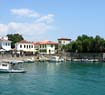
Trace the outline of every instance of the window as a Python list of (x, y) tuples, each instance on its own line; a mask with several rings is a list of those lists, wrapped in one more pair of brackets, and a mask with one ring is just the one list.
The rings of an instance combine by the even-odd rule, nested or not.
[(10, 43), (8, 43), (8, 46), (10, 46)]
[(53, 47), (53, 45), (50, 46)]
[(59, 40), (60, 45), (61, 43), (61, 41)]
[(6, 46), (9, 44), (5, 43)]
[(41, 44), (40, 47), (41, 49)]
[(26, 48), (26, 45), (24, 45), (24, 48)]
[(22, 45), (20, 45), (20, 48), (22, 48)]
[(46, 49), (46, 44), (45, 47)]
[(28, 49), (28, 44), (27, 47)]
[(29, 47), (30, 49), (30, 44)]

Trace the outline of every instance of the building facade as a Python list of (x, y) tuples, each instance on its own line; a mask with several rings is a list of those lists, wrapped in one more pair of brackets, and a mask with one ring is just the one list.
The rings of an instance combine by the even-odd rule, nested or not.
[(56, 54), (58, 46), (58, 43), (50, 41), (46, 41), (48, 40), (40, 42), (39, 46), (39, 50), (40, 54)]
[(8, 37), (0, 37), (0, 47), (6, 51), (10, 51), (11, 49), (11, 41), (8, 40)]
[(24, 41), (21, 41), (15, 44), (15, 49), (18, 51), (23, 51), (25, 53), (30, 53), (34, 54), (34, 46), (33, 42), (31, 42), (23, 40)]
[(63, 53), (64, 55), (64, 49), (62, 47), (68, 44), (70, 44), (71, 40), (72, 39), (64, 38), (59, 38), (58, 41), (58, 53), (61, 54)]
[(32, 52), (34, 55), (37, 51), (39, 54), (55, 54), (57, 52), (58, 44), (58, 43), (50, 41), (45, 40), (47, 41), (37, 42), (33, 42), (35, 43), (27, 41), (24, 40), (15, 44), (15, 49), (18, 51), (28, 52)]
[(41, 42), (34, 42), (34, 49), (36, 54), (39, 53), (40, 43)]
[(60, 38), (59, 37), (58, 42), (60, 45), (65, 45), (70, 44), (71, 40), (72, 39), (64, 38)]

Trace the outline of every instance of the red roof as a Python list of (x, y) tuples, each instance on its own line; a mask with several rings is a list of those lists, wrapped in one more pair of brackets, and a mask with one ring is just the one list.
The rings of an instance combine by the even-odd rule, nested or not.
[(57, 45), (58, 43), (46, 40), (39, 43), (42, 44), (53, 44)]
[(33, 43), (35, 45), (39, 45), (46, 44), (50, 44), (51, 45), (52, 44), (57, 45), (58, 43), (46, 40), (41, 42), (32, 42), (24, 40), (23, 40), (18, 43)]
[(0, 41), (7, 41), (12, 42), (10, 40), (2, 39), (0, 39)]
[(39, 42), (34, 42), (34, 45), (39, 45), (41, 43)]
[(23, 40), (18, 43), (32, 43), (32, 42), (24, 40)]
[(57, 40), (70, 40), (72, 39), (64, 38), (60, 38)]

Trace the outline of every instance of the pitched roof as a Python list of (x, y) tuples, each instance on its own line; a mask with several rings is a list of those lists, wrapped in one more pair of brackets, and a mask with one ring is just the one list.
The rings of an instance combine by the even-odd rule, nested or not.
[(34, 43), (29, 41), (24, 40), (21, 41), (17, 43)]
[(70, 40), (72, 39), (66, 38), (60, 38), (57, 40)]
[(36, 45), (48, 44), (52, 44), (57, 45), (58, 43), (46, 40), (45, 41), (37, 42), (32, 42), (24, 40), (21, 41), (17, 43), (30, 43)]
[(12, 42), (10, 40), (2, 39), (1, 37), (0, 41), (5, 41)]
[(34, 45), (39, 45), (41, 43), (39, 42), (34, 42)]
[(46, 40), (39, 43), (42, 44), (53, 44), (57, 45), (58, 43)]

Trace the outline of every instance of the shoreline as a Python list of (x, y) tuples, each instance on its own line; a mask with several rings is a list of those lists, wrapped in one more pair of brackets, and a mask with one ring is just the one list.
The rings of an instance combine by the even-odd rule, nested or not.
[(14, 57), (11, 55), (2, 55), (4, 56), (0, 55), (0, 60), (23, 60), (30, 59), (36, 57), (34, 55), (32, 56), (17, 56), (19, 57), (15, 56)]
[[(25, 61), (23, 62), (28, 61), (29, 61), (32, 62), (30, 61), (37, 62), (48, 62), (50, 57), (55, 55), (45, 56), (42, 57), (42, 55), (38, 56), (33, 55), (25, 56), (26, 55), (22, 56), (13, 56), (10, 54), (4, 54), (6, 55), (1, 56), (3, 55), (0, 55), (0, 60), (2, 61), (6, 60), (10, 60), (14, 61), (12, 60), (21, 61)], [(66, 61), (77, 62), (105, 62), (105, 60), (94, 59), (90, 58), (92, 59), (79, 58), (75, 58), (67, 57), (68, 58), (64, 60)], [(37, 58), (38, 57), (40, 58)]]

